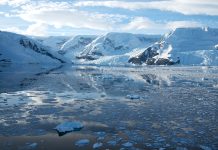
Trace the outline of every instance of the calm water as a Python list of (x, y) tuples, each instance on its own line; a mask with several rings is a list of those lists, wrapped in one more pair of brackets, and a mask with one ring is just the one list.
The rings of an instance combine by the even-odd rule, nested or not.
[[(218, 67), (137, 67), (133, 68), (129, 67), (108, 67), (86, 66), (50, 66), (44, 67), (37, 65), (13, 66), (15, 65), (0, 65), (0, 149), (62, 149), (66, 150), (71, 149), (92, 149), (94, 143), (98, 142), (104, 145), (99, 149), (118, 149), (122, 148), (129, 149), (157, 149), (161, 148), (172, 149), (218, 149), (218, 120), (217, 116), (218, 112)], [(66, 121), (80, 121), (85, 127), (80, 131), (72, 132), (60, 137), (54, 129), (59, 124)], [(87, 139), (91, 141), (88, 145), (79, 147), (75, 145), (75, 142), (81, 139)]]

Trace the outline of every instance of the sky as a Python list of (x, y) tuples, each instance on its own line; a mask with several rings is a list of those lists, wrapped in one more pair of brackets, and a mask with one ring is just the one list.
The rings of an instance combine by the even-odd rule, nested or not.
[(39, 36), (66, 36), (90, 34), (104, 34), (108, 32), (126, 32), (140, 34), (163, 34), (178, 27), (210, 27), (214, 28), (218, 27), (218, 0), (0, 0), (0, 30), (5, 31), (14, 32), (20, 34)]

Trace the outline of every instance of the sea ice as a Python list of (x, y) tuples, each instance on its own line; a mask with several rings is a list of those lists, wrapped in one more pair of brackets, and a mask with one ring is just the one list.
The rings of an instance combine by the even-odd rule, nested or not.
[(90, 142), (88, 139), (82, 139), (78, 141), (74, 144), (80, 147), (88, 145)]
[(93, 145), (93, 149), (97, 149), (101, 147), (102, 145), (103, 147), (103, 143), (96, 143)]
[(126, 97), (129, 99), (140, 99), (140, 96), (138, 95), (127, 95)]
[(127, 142), (122, 144), (124, 147), (132, 147), (134, 145), (130, 142)]
[(59, 134), (61, 136), (67, 133), (68, 132), (74, 131), (78, 131), (82, 129), (84, 127), (82, 123), (76, 121), (74, 122), (65, 122), (60, 124), (54, 128)]

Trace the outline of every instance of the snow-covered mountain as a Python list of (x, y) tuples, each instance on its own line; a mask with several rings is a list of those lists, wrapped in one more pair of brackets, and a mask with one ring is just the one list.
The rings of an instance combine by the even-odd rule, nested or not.
[(76, 36), (75, 36), (66, 41), (60, 48), (59, 51), (59, 53), (72, 60), (75, 60), (76, 56), (77, 56), (84, 50), (86, 46), (92, 42), (96, 37), (97, 39), (97, 36), (93, 35), (78, 35)]
[(35, 40), (22, 35), (17, 34), (13, 33), (0, 31), (0, 62), (3, 63), (60, 63), (71, 62), (56, 52), (51, 50), (50, 48), (42, 45), (42, 44)]
[(105, 64), (114, 64), (114, 65), (122, 63), (128, 63), (128, 59), (131, 53), (135, 52), (138, 48), (139, 49), (146, 47), (160, 39), (160, 35), (145, 35), (126, 33), (109, 33), (98, 37), (85, 47), (83, 51), (78, 55), (77, 54), (77, 59), (81, 59), (83, 63)]
[(160, 65), (170, 65), (180, 63), (184, 65), (218, 65), (218, 53), (217, 49), (218, 37), (218, 29), (206, 28), (179, 28), (165, 35), (161, 40), (146, 48), (142, 52), (135, 56), (132, 56), (128, 61), (135, 64), (139, 64)]
[(50, 36), (48, 37), (32, 37), (32, 38), (37, 40), (43, 45), (51, 47), (52, 49), (56, 51), (60, 50), (63, 45), (64, 44), (71, 38), (67, 36)]
[(206, 28), (178, 28), (162, 37), (158, 35), (146, 35), (126, 33), (109, 33), (100, 36), (88, 35), (80, 35), (72, 37), (73, 38), (64, 37), (29, 38), (25, 36), (7, 32), (0, 32), (0, 61), (3, 62), (30, 63), (43, 63), (66, 62), (74, 62), (78, 64), (117, 65), (143, 64), (152, 65), (172, 65), (176, 64), (189, 65), (218, 65), (218, 29)]

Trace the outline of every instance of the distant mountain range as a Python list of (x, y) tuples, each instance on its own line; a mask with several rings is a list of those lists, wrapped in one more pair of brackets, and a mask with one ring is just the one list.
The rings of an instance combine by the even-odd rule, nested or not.
[(31, 63), (44, 64), (52, 63), (50, 64), (57, 63), (70, 63), (70, 61), (66, 59), (66, 58), (54, 51), (50, 47), (42, 45), (41, 43), (36, 40), (30, 38), (25, 36), (13, 33), (5, 32), (0, 31), (0, 63), (17, 63), (21, 64), (26, 63), (32, 64)]
[(109, 33), (100, 36), (94, 35), (80, 35), (72, 37), (36, 37), (32, 38), (8, 32), (0, 32), (0, 62), (9, 63), (70, 63), (85, 64), (108, 65), (174, 65), (178, 64), (185, 65), (218, 65), (218, 29), (208, 28), (179, 28), (163, 36), (157, 35), (148, 35), (125, 33)]

